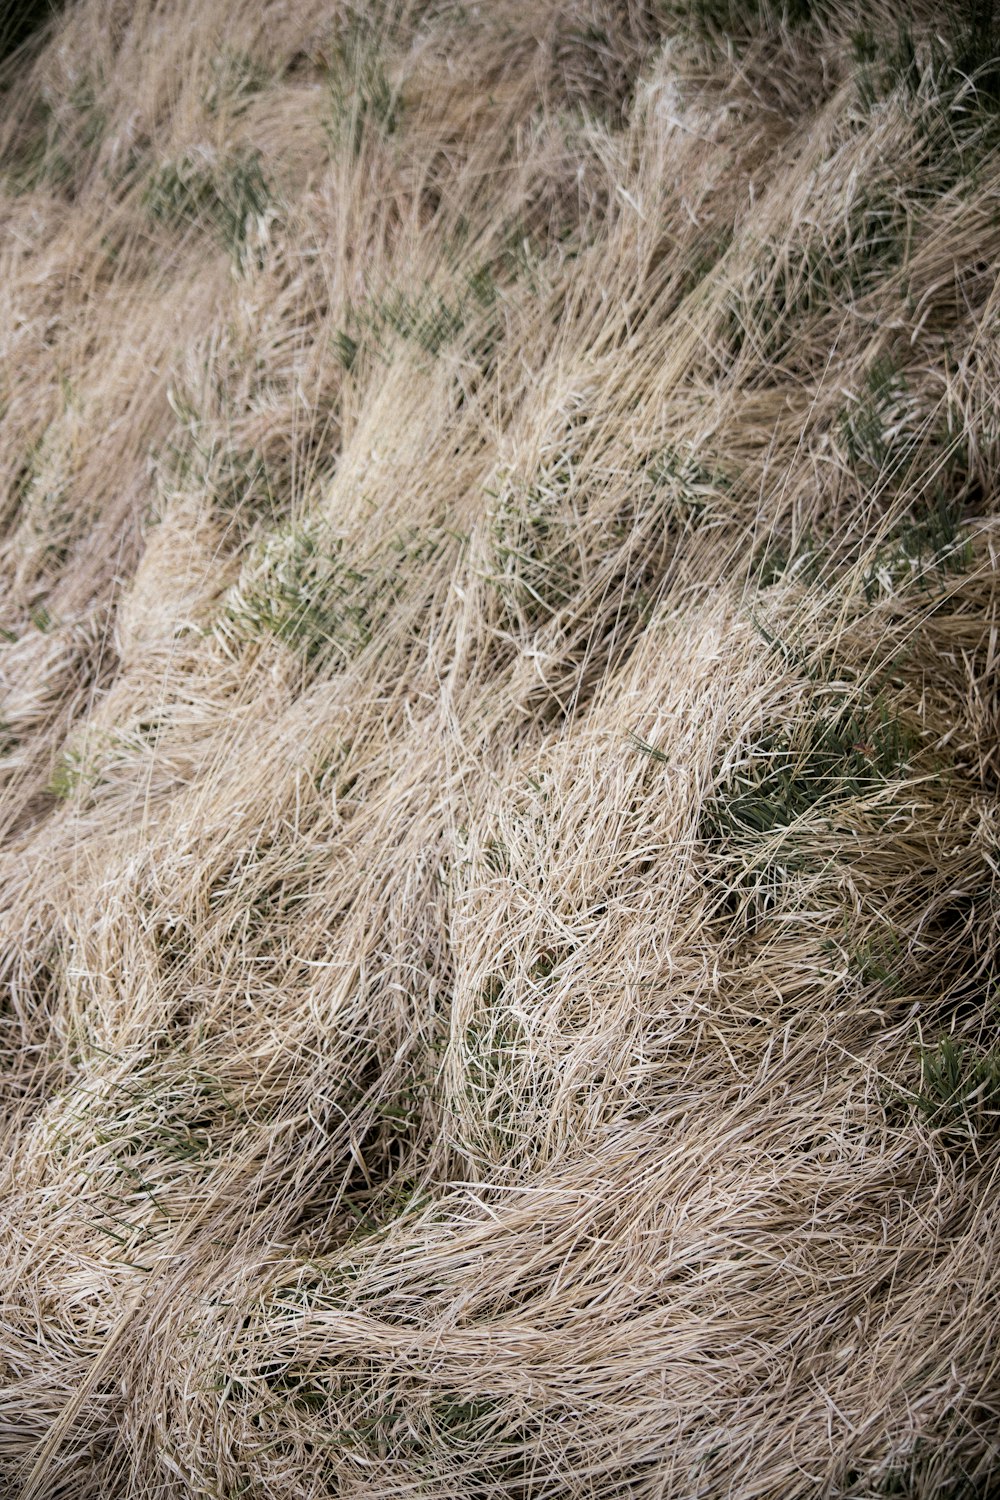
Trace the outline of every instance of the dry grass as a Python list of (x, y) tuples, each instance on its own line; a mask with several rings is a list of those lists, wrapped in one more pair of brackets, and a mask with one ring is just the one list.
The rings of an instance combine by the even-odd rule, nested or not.
[(1000, 1152), (1000, 666), (996, 489), (1000, 460), (1000, 48), (987, 10), (962, 25), (931, 5), (904, 27), (834, 0), (491, 0), (491, 4), (77, 0), (0, 74), (0, 902), (3, 1154), (0, 1272), (0, 1488), (22, 1500), (257, 1500), (913, 1497), (987, 1500), (1000, 1486), (1000, 1230), (995, 1211)]

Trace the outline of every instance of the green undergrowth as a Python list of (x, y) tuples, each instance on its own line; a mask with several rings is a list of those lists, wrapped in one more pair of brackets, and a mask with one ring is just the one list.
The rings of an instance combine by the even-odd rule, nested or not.
[[(138, 1062), (129, 1075), (107, 1084), (78, 1084), (61, 1112), (51, 1140), (56, 1159), (72, 1158), (84, 1188), (80, 1208), (106, 1257), (144, 1272), (150, 1269), (146, 1259), (175, 1217), (170, 1198), (171, 1186), (181, 1186), (187, 1194), (198, 1181), (204, 1181), (226, 1161), (236, 1139), (247, 1126), (238, 1104), (220, 1080), (195, 1066), (162, 1072), (151, 1059)], [(91, 1043), (87, 1051), (102, 1051)]]
[(898, 18), (894, 29), (876, 30), (867, 23), (854, 32), (853, 46), (858, 97), (863, 109), (869, 112), (893, 97), (910, 117), (924, 149), (925, 176), (920, 188), (923, 193), (942, 192), (965, 181), (974, 183), (992, 152), (1000, 146), (1000, 23), (993, 0), (971, 0), (945, 6), (937, 24), (928, 30), (916, 28), (905, 13)]
[(32, 553), (36, 577), (52, 579), (62, 572), (86, 523), (86, 514), (75, 488), (73, 416), (67, 403), (66, 411), (51, 422), (49, 426), (24, 453), (9, 493), (11, 517), (23, 541)]
[[(212, 1384), (219, 1398), (278, 1416), (289, 1405), (308, 1418), (323, 1450), (331, 1443), (363, 1474), (372, 1461), (388, 1458), (433, 1475), (445, 1464), (455, 1483), (461, 1482), (463, 1496), (484, 1496), (495, 1481), (519, 1482), (525, 1478), (524, 1460), (531, 1446), (522, 1411), (479, 1389), (474, 1372), (459, 1390), (437, 1381), (431, 1391), (407, 1390), (401, 1381), (379, 1390), (370, 1384), (377, 1367), (364, 1358), (295, 1360), (278, 1356), (252, 1359), (251, 1352), (271, 1343), (287, 1321), (349, 1305), (363, 1293), (364, 1261), (354, 1262), (344, 1256), (303, 1263), (295, 1279), (273, 1289), (244, 1323), (247, 1361), (242, 1369), (218, 1371)], [(483, 1467), (483, 1451), (491, 1453), (488, 1473)]]
[(695, 41), (725, 50), (735, 46), (739, 50), (755, 37), (781, 31), (794, 33), (831, 19), (835, 9), (830, 0), (661, 0), (658, 9), (664, 23)]
[[(793, 579), (810, 586), (831, 588), (853, 575), (866, 601), (915, 588), (928, 593), (950, 575), (962, 575), (973, 566), (974, 548), (965, 513), (982, 502), (981, 485), (970, 465), (967, 443), (946, 410), (926, 415), (901, 370), (890, 360), (880, 359), (870, 368), (859, 391), (851, 394), (839, 413), (837, 437), (843, 455), (845, 495), (851, 500), (851, 518), (837, 530), (808, 526), (792, 545), (780, 536), (770, 538), (757, 549), (751, 569), (758, 588)], [(860, 503), (868, 506), (871, 521), (881, 514), (874, 543), (855, 526), (854, 513)]]
[(364, 355), (390, 364), (396, 341), (414, 346), (432, 359), (471, 333), (468, 353), (481, 364), (487, 362), (499, 337), (498, 286), (493, 270), (484, 264), (453, 277), (458, 289), (446, 295), (427, 284), (412, 293), (395, 287), (352, 308), (334, 338), (334, 354), (348, 372), (358, 367)]
[(49, 783), (49, 790), (57, 799), (69, 799), (79, 788), (93, 786), (97, 773), (91, 769), (85, 756), (80, 749), (65, 749), (60, 755), (54, 768)]
[(331, 654), (347, 661), (370, 640), (374, 626), (394, 601), (396, 589), (392, 579), (348, 560), (343, 539), (320, 540), (315, 530), (303, 527), (290, 527), (268, 537), (248, 566), (236, 590), (229, 597), (218, 630), (228, 640), (259, 641), (272, 636), (300, 652), (308, 664), (315, 665)]
[(869, 369), (861, 388), (850, 396), (839, 416), (839, 435), (849, 472), (860, 491), (870, 494), (884, 506), (901, 491), (916, 498), (931, 513), (981, 498), (976, 476), (971, 471), (966, 437), (946, 407), (928, 410), (908, 383), (906, 376), (890, 358), (876, 360)]
[(252, 521), (259, 520), (272, 523), (289, 510), (293, 499), (287, 466), (280, 467), (253, 448), (233, 446), (224, 448), (214, 453), (201, 454), (205, 485), (215, 505), (227, 515), (240, 514)]
[(913, 736), (885, 705), (877, 702), (864, 706), (847, 703), (829, 705), (820, 699), (811, 713), (800, 714), (792, 724), (772, 729), (754, 742), (739, 765), (726, 775), (705, 812), (701, 835), (712, 843), (746, 837), (755, 838), (789, 826), (817, 811), (838, 803), (870, 797), (904, 773), (917, 747)]
[(821, 945), (823, 951), (836, 955), (847, 954), (851, 974), (864, 991), (882, 996), (895, 996), (903, 991), (907, 971), (907, 957), (904, 945), (898, 934), (889, 927), (870, 932), (859, 940), (852, 934), (850, 923), (845, 912), (843, 941), (838, 943), (826, 938)]
[(322, 407), (311, 414), (310, 422), (260, 446), (241, 437), (232, 420), (239, 414), (226, 409), (224, 418), (204, 413), (198, 396), (180, 386), (171, 386), (166, 397), (178, 424), (170, 438), (151, 455), (158, 497), (150, 510), (150, 519), (160, 518), (173, 497), (191, 494), (205, 497), (230, 529), (234, 524), (240, 543), (287, 522), (290, 515), (316, 501), (335, 473), (339, 433), (333, 409)]
[(128, 1079), (118, 1079), (112, 1086), (95, 1093), (79, 1123), (87, 1128), (73, 1135), (74, 1149), (91, 1145), (107, 1148), (124, 1169), (129, 1160), (150, 1154), (176, 1161), (202, 1160), (212, 1155), (220, 1135), (229, 1135), (239, 1112), (221, 1080), (196, 1067), (176, 1070), (170, 1075), (152, 1075), (152, 1065), (136, 1067)]
[[(939, 495), (930, 506), (918, 506), (887, 528), (880, 542), (865, 552), (858, 580), (861, 594), (867, 603), (914, 588), (928, 595), (941, 587), (948, 575), (964, 575), (974, 563), (974, 544), (965, 524), (962, 506)], [(780, 540), (770, 540), (755, 553), (752, 569), (756, 585), (761, 589), (793, 580), (808, 587), (829, 589), (849, 576), (857, 565), (859, 545), (838, 537), (822, 537), (808, 528), (792, 546)]]
[(230, 118), (244, 113), (254, 99), (264, 92), (275, 81), (275, 72), (265, 59), (242, 50), (224, 49), (211, 59), (209, 81), (205, 89), (204, 100), (207, 110), (214, 115), (227, 114)]
[[(945, 1034), (934, 1044), (920, 1050), (920, 1084), (913, 1101), (914, 1109), (928, 1127), (938, 1133), (946, 1145), (959, 1149), (979, 1141), (1000, 1129), (1000, 1040), (988, 1046)], [(994, 1000), (993, 1031), (1000, 1032), (1000, 1013)]]
[[(570, 447), (538, 468), (529, 481), (508, 471), (488, 490), (490, 530), (486, 577), (498, 606), (499, 622), (503, 629), (525, 632), (537, 630), (573, 603), (586, 585), (599, 579), (603, 598), (618, 616), (619, 627), (649, 619), (680, 538), (729, 517), (733, 482), (723, 468), (685, 444), (666, 444), (635, 470), (622, 503), (599, 520), (587, 513), (592, 502), (590, 486), (579, 478)], [(592, 544), (598, 526), (602, 543), (599, 552)]]
[(579, 576), (579, 561), (574, 541), (575, 520), (570, 502), (573, 484), (572, 464), (566, 455), (541, 468), (534, 482), (524, 483), (512, 475), (501, 476), (500, 486), (487, 492), (490, 500), (490, 550), (488, 579), (500, 602), (502, 622), (509, 628), (535, 629), (573, 599)]
[(863, 596), (870, 602), (881, 594), (897, 592), (902, 586), (915, 581), (922, 590), (930, 590), (945, 574), (966, 572), (973, 562), (972, 540), (963, 531), (961, 508), (940, 493), (928, 507), (900, 519), (865, 570), (862, 579)]
[(242, 258), (254, 223), (264, 215), (274, 199), (258, 152), (237, 153), (220, 160), (207, 153), (192, 151), (159, 167), (149, 180), (145, 192), (146, 209), (154, 221), (176, 228), (209, 227), (222, 245), (238, 261)]
[(345, 540), (318, 523), (288, 524), (262, 538), (246, 563), (239, 583), (229, 593), (215, 628), (216, 636), (232, 649), (277, 640), (292, 648), (310, 669), (343, 666), (365, 648), (422, 569), (433, 564), (453, 538), (448, 532), (410, 530), (397, 533), (380, 547), (366, 554), (354, 551)]
[(372, 26), (359, 22), (347, 27), (337, 38), (332, 47), (329, 62), (330, 113), (327, 130), (333, 149), (355, 156), (359, 155), (366, 140), (384, 140), (394, 135), (400, 127), (402, 114), (402, 99), (398, 88), (390, 78), (385, 65), (385, 59)]
[(192, 414), (184, 434), (155, 456), (159, 486), (164, 495), (191, 490), (206, 497), (228, 523), (238, 522), (240, 539), (252, 537), (262, 529), (284, 525), (293, 510), (331, 478), (336, 461), (324, 440), (326, 435), (323, 427), (302, 435), (285, 450), (264, 452), (231, 436), (214, 439), (202, 437), (199, 419)]
[(14, 193), (21, 194), (45, 187), (72, 195), (102, 143), (108, 123), (94, 80), (84, 75), (64, 97), (56, 98), (41, 94), (35, 96), (25, 113), (16, 136), (4, 157), (0, 158), (0, 169)]
[(726, 370), (741, 356), (761, 369), (761, 379), (768, 378), (772, 363), (798, 357), (800, 344), (810, 328), (825, 319), (839, 322), (858, 301), (880, 289), (887, 277), (907, 262), (912, 234), (912, 215), (908, 204), (891, 182), (872, 181), (858, 191), (845, 213), (827, 227), (811, 227), (786, 245), (776, 241), (760, 246), (752, 272), (728, 292), (720, 333), (720, 361)]
[(895, 17), (895, 26), (877, 30), (867, 23), (854, 32), (853, 51), (858, 67), (858, 87), (865, 102), (870, 105), (898, 90), (913, 96), (923, 93), (937, 100), (939, 109), (981, 118), (1000, 112), (1000, 20), (993, 0), (972, 0), (944, 5), (934, 27), (923, 34), (904, 10)]
[(919, 743), (910, 727), (878, 698), (844, 698), (818, 693), (786, 723), (769, 727), (721, 771), (716, 787), (704, 805), (697, 832), (710, 862), (708, 881), (723, 910), (759, 920), (780, 904), (787, 882), (812, 866), (810, 847), (817, 825), (831, 831), (846, 814), (854, 818), (862, 808), (879, 820), (877, 805), (891, 800), (898, 782), (908, 774)]
[(48, 786), (49, 792), (59, 800), (85, 800), (109, 782), (116, 773), (123, 778), (143, 757), (148, 767), (163, 730), (162, 721), (155, 715), (109, 730), (88, 729), (63, 747), (52, 771)]
[[(524, 1485), (532, 1438), (514, 1411), (495, 1397), (475, 1394), (474, 1385), (429, 1397), (397, 1387), (370, 1393), (362, 1411), (352, 1398), (348, 1381), (362, 1382), (361, 1371), (345, 1374), (314, 1365), (272, 1362), (259, 1366), (251, 1379), (221, 1386), (230, 1398), (293, 1405), (324, 1435), (316, 1460), (324, 1466), (323, 1451), (331, 1443), (362, 1478), (371, 1464), (391, 1458), (392, 1462), (433, 1476), (445, 1467), (453, 1481), (470, 1500), (495, 1494), (497, 1484)], [(484, 1466), (483, 1453), (490, 1453), (489, 1466)]]
[(354, 369), (362, 350), (373, 350), (386, 362), (390, 361), (393, 338), (413, 343), (432, 358), (459, 337), (465, 325), (465, 310), (462, 303), (427, 289), (415, 295), (397, 291), (366, 307), (361, 307), (348, 319), (348, 326), (338, 332), (335, 345), (337, 356), (347, 370)]

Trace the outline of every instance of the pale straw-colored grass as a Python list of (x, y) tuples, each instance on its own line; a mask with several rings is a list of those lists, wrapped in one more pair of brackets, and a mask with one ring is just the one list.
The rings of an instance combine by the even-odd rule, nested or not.
[(824, 1496), (986, 1500), (1000, 1485), (997, 1178), (1000, 1167), (1000, 683), (996, 486), (1000, 460), (1000, 93), (985, 20), (971, 37), (929, 4), (901, 37), (876, 8), (720, 0), (329, 4), (318, 0), (79, 0), (4, 67), (0, 114), (0, 918), (3, 1152), (0, 1269), (0, 1491), (23, 1500), (491, 1500), (780, 1500)]

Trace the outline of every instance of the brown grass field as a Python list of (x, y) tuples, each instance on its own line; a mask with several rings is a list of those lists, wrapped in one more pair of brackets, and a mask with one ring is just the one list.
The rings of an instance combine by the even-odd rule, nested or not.
[(990, 1500), (1000, 1494), (1000, 508), (1000, 23), (984, 1), (903, 9), (823, 0), (73, 0), (0, 66), (0, 1494), (13, 1500), (807, 1500), (818, 1497)]

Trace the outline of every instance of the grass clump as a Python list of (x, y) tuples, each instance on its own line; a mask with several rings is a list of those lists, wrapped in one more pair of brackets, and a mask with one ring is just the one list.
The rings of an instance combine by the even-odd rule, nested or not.
[(849, 463), (871, 484), (877, 484), (889, 468), (898, 469), (913, 457), (913, 438), (906, 428), (906, 410), (907, 382), (897, 366), (890, 359), (878, 359), (868, 370), (861, 395), (842, 412), (840, 422), (843, 441)]
[(890, 360), (878, 360), (868, 371), (862, 391), (840, 414), (841, 439), (849, 468), (858, 490), (876, 497), (880, 508), (901, 509), (867, 566), (861, 584), (869, 603), (882, 592), (893, 592), (913, 579), (926, 589), (937, 576), (966, 571), (972, 564), (972, 544), (963, 523), (966, 497), (977, 494), (977, 485), (970, 474), (964, 440), (947, 421), (929, 422), (918, 417), (905, 377)]
[(239, 583), (229, 591), (214, 633), (230, 650), (275, 639), (291, 647), (310, 668), (346, 665), (371, 642), (378, 628), (397, 603), (416, 572), (434, 564), (447, 541), (443, 533), (410, 529), (392, 534), (381, 546), (362, 553), (351, 548), (345, 539), (317, 522), (287, 523), (261, 537), (244, 566)]
[(50, 783), (50, 790), (55, 797), (61, 800), (69, 799), (79, 789), (92, 784), (94, 774), (81, 750), (75, 749), (64, 751), (60, 757), (53, 771)]
[(929, 178), (941, 190), (977, 172), (1000, 142), (1000, 25), (993, 0), (970, 0), (970, 4), (947, 6), (939, 24), (928, 32), (917, 30), (910, 21), (900, 21), (894, 34), (878, 33), (864, 26), (853, 37), (857, 84), (861, 104), (868, 111), (887, 98), (896, 97), (911, 114), (924, 144)]
[(946, 493), (939, 491), (931, 500), (915, 507), (914, 512), (901, 518), (886, 542), (878, 548), (874, 558), (865, 569), (862, 579), (863, 594), (869, 603), (884, 593), (893, 593), (913, 581), (926, 592), (943, 575), (966, 572), (973, 564), (973, 543), (964, 530), (961, 508)]
[(657, 513), (666, 521), (685, 527), (697, 527), (713, 515), (717, 508), (720, 497), (727, 497), (731, 492), (730, 478), (722, 469), (706, 462), (694, 448), (668, 444), (656, 454), (646, 471), (655, 500), (661, 508)]
[(265, 92), (273, 80), (273, 72), (265, 60), (247, 51), (223, 50), (212, 59), (210, 80), (204, 95), (205, 108), (213, 115), (226, 112), (231, 116), (242, 114), (256, 97)]
[(899, 20), (894, 34), (877, 34), (867, 26), (856, 31), (853, 42), (854, 56), (861, 69), (859, 83), (867, 103), (900, 89), (914, 96), (924, 87), (939, 101), (939, 107), (970, 116), (991, 114), (1000, 111), (1000, 23), (993, 0), (972, 0), (968, 3), (946, 6), (939, 25), (925, 41), (914, 32), (912, 21)]
[(727, 367), (742, 354), (765, 367), (773, 361), (794, 359), (817, 325), (839, 322), (845, 312), (866, 297), (907, 258), (908, 208), (888, 183), (872, 182), (856, 192), (837, 223), (824, 229), (810, 225), (801, 236), (797, 234), (787, 243), (763, 246), (751, 274), (732, 290), (726, 301), (721, 337)]

